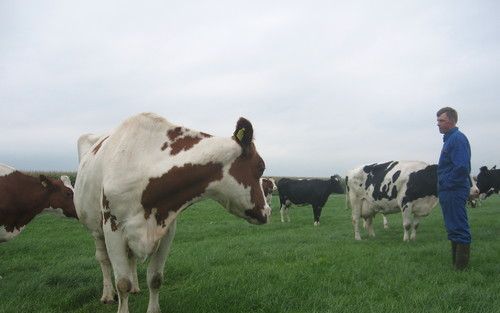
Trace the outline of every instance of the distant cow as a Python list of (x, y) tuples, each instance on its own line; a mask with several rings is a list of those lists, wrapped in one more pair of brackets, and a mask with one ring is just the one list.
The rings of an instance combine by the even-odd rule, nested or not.
[(266, 200), (269, 206), (271, 206), (273, 192), (277, 189), (276, 183), (275, 183), (274, 179), (270, 178), (261, 178), (261, 180), (260, 180)]
[(61, 175), (61, 179), (52, 179), (42, 175), (37, 178), (22, 173), (7, 165), (0, 164), (0, 242), (5, 242), (11, 239), (20, 233), (23, 229), (33, 218), (44, 210), (51, 211), (58, 213), (62, 209), (62, 214), (68, 217), (77, 217), (73, 201), (73, 193), (69, 177)]
[(485, 166), (480, 167), (480, 172), (477, 176), (477, 184), (481, 198), (483, 199), (488, 197), (495, 193), (499, 193), (500, 189), (500, 169), (496, 169), (496, 165), (490, 169)]
[(232, 136), (228, 138), (214, 137), (205, 133), (172, 124), (162, 117), (151, 113), (143, 113), (129, 118), (108, 135), (91, 138), (94, 144), (89, 147), (87, 138), (79, 141), (85, 145), (79, 148), (80, 163), (75, 188), (75, 204), (80, 220), (89, 230), (95, 239), (97, 259), (100, 263), (103, 274), (103, 302), (113, 302), (114, 291), (111, 278), (112, 268), (119, 299), (118, 312), (128, 312), (128, 294), (139, 291), (136, 266), (136, 260), (142, 261), (149, 259), (147, 274), (147, 283), (150, 293), (148, 312), (160, 312), (159, 301), (159, 290), (163, 281), (164, 266), (175, 232), (177, 215), (194, 203), (206, 198), (214, 199), (231, 213), (254, 224), (263, 224), (267, 222), (270, 209), (265, 200), (262, 188), (259, 182), (265, 168), (264, 162), (257, 152), (253, 142), (253, 128), (251, 122), (241, 117)]
[[(392, 161), (384, 163), (362, 166), (348, 172), (346, 179), (347, 191), (347, 201), (351, 208), (355, 239), (360, 241), (359, 220), (361, 216), (366, 222), (366, 227), (370, 236), (375, 236), (372, 223), (373, 216), (378, 213), (388, 214), (401, 212), (403, 217), (404, 241), (416, 239), (416, 232), (421, 218), (428, 215), (438, 202), (437, 193), (437, 164), (429, 165), (425, 162), (415, 161)], [(475, 191), (472, 186), (471, 193)], [(411, 236), (409, 233), (411, 228)]]
[(324, 206), (330, 194), (335, 193), (342, 194), (344, 191), (340, 176), (336, 175), (327, 180), (315, 179), (297, 179), (283, 178), (278, 181), (277, 185), (280, 201), (281, 222), (285, 221), (284, 216), (286, 213), (287, 221), (290, 222), (290, 218), (288, 212), (289, 208), (292, 204), (299, 205), (307, 205), (309, 204), (313, 207), (314, 221), (315, 226), (320, 224), (320, 218), (323, 206)]

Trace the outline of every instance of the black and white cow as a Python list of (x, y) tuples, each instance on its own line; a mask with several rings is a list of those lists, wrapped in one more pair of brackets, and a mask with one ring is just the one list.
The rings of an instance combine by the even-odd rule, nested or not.
[(320, 224), (320, 218), (322, 209), (331, 193), (344, 193), (344, 189), (339, 175), (334, 176), (331, 176), (329, 180), (313, 179), (297, 179), (283, 178), (278, 181), (277, 185), (280, 201), (281, 222), (284, 222), (284, 214), (286, 214), (287, 220), (290, 223), (290, 218), (288, 212), (289, 207), (293, 204), (300, 205), (312, 205), (314, 216), (314, 224), (315, 226)]
[(482, 199), (488, 197), (494, 193), (498, 193), (500, 190), (500, 169), (496, 169), (496, 165), (489, 170), (486, 166), (480, 167), (480, 172), (477, 176), (477, 186), (479, 190), (480, 195)]
[[(347, 203), (351, 206), (355, 238), (360, 241), (359, 224), (360, 217), (364, 217), (369, 235), (374, 236), (372, 220), (376, 213), (390, 214), (391, 213), (402, 212), (403, 218), (404, 235), (403, 240), (416, 239), (416, 231), (421, 217), (427, 216), (438, 202), (437, 193), (437, 165), (429, 165), (425, 162), (413, 161), (391, 161), (384, 163), (361, 166), (348, 172), (346, 179), (347, 193)], [(408, 234), (411, 228), (411, 236)]]

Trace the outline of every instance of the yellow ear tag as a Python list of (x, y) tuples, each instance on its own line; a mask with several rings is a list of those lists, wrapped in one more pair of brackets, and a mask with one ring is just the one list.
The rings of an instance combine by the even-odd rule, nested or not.
[(242, 128), (239, 130), (238, 131), (236, 135), (237, 139), (241, 142), (244, 135), (245, 129), (246, 128)]

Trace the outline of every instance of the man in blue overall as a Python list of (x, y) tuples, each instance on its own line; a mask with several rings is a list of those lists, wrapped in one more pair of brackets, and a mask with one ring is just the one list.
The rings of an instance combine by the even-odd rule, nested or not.
[(437, 112), (437, 123), (440, 133), (444, 134), (443, 138), (444, 144), (440, 156), (437, 173), (438, 175), (438, 194), (446, 229), (448, 234), (448, 238), (451, 242), (452, 250), (452, 259), (454, 268), (458, 270), (462, 270), (466, 268), (469, 261), (471, 237), (467, 213), (465, 206), (469, 193), (471, 185), (470, 176), (471, 167), (470, 163), (471, 157), (471, 150), (467, 137), (455, 127), (458, 120), (458, 113), (452, 108), (448, 107), (444, 107)]

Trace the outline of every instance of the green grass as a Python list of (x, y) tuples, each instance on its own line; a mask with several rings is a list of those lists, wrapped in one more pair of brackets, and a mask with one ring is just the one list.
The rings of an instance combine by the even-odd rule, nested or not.
[[(376, 238), (367, 238), (366, 232), (362, 230), (363, 241), (357, 243), (353, 238), (350, 211), (346, 210), (343, 196), (332, 196), (324, 209), (319, 227), (313, 227), (312, 209), (308, 207), (293, 207), (290, 211), (292, 222), (283, 224), (279, 221), (278, 198), (273, 199), (274, 215), (270, 225), (255, 226), (233, 216), (212, 201), (204, 201), (188, 209), (179, 219), (176, 236), (166, 267), (165, 284), (161, 287), (160, 304), (163, 312), (267, 312), (437, 312), (500, 312), (500, 285), (498, 278), (500, 271), (500, 197), (490, 197), (481, 207), (469, 210), (473, 239), (470, 270), (455, 273), (451, 266), (450, 246), (447, 240), (439, 206), (421, 222), (415, 242), (403, 243), (400, 214), (388, 215), (390, 226), (389, 230), (383, 230), (380, 216), (375, 219)], [(99, 302), (102, 284), (100, 268), (94, 258), (94, 245), (89, 233), (76, 221), (48, 215), (38, 216), (17, 238), (0, 246), (0, 312), (116, 312), (117, 305), (104, 305)], [(131, 296), (129, 303), (131, 312), (146, 312), (148, 295), (145, 279), (146, 264), (140, 264), (139, 271), (141, 294)]]

